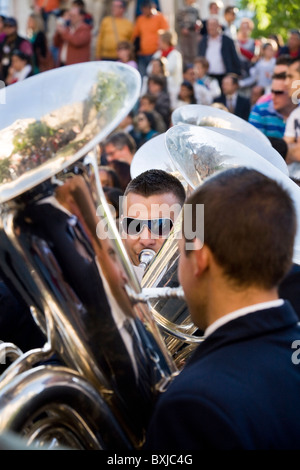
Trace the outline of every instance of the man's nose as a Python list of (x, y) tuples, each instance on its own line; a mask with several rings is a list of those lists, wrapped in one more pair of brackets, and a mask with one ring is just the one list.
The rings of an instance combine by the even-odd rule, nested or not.
[(155, 244), (156, 242), (151, 233), (151, 232), (148, 227), (144, 226), (141, 232), (139, 237), (140, 239), (140, 243), (145, 246), (150, 246)]

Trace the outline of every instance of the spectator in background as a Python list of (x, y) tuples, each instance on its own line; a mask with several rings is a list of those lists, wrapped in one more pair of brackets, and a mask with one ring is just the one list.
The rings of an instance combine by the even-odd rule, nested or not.
[(249, 18), (246, 17), (241, 19), (240, 25), (237, 34), (237, 42), (239, 50), (239, 56), (241, 64), (241, 75), (243, 79), (249, 76), (249, 71), (252, 64), (255, 58), (255, 41), (252, 37), (252, 32), (254, 28), (254, 22)]
[(146, 142), (158, 134), (156, 127), (155, 119), (152, 113), (147, 111), (139, 111), (136, 117), (136, 125), (138, 137), (137, 146), (139, 148)]
[(136, 51), (139, 70), (142, 76), (142, 77), (147, 74), (147, 67), (151, 60), (152, 56), (158, 49), (158, 34), (159, 30), (168, 30), (169, 26), (168, 22), (164, 15), (155, 8), (153, 2), (149, 0), (144, 0), (141, 5), (142, 14), (137, 17), (134, 27), (132, 39), (135, 44)]
[(105, 196), (106, 199), (109, 205), (113, 208), (112, 212), (117, 226), (119, 228), (120, 207), (120, 197), (121, 199), (124, 193), (125, 192), (120, 189), (115, 187), (104, 187), (103, 189)]
[(192, 84), (194, 89), (194, 93), (196, 100), (197, 104), (210, 105), (212, 102), (212, 98), (208, 90), (203, 84), (199, 83), (197, 83), (196, 76), (193, 64), (188, 64), (190, 65), (185, 66), (183, 73), (183, 81), (188, 82)]
[(212, 100), (216, 98), (221, 95), (221, 89), (218, 80), (209, 76), (208, 73), (209, 67), (209, 63), (205, 57), (196, 57), (194, 61), (193, 65), (195, 76), (195, 81), (197, 85), (201, 85), (205, 87), (210, 95)]
[(214, 100), (214, 102), (218, 102), (225, 105), (229, 112), (247, 121), (249, 117), (251, 106), (250, 99), (240, 95), (239, 92), (239, 86), (238, 77), (232, 74), (228, 74), (223, 78), (222, 83), (222, 93), (219, 97)]
[(296, 106), (292, 101), (290, 96), (289, 96), (285, 82), (285, 77), (281, 75), (281, 79), (277, 74), (277, 78), (273, 78), (272, 83), (271, 95), (272, 97), (271, 101), (258, 102), (253, 108), (249, 117), (249, 122), (256, 127), (268, 137), (283, 138), (285, 130), (286, 120)]
[[(140, 15), (142, 14), (142, 5), (144, 1), (142, 0), (137, 0), (136, 3), (136, 9), (135, 16), (136, 18)], [(153, 3), (153, 6), (156, 10), (161, 11), (160, 4), (159, 0), (153, 0), (152, 5)]]
[(197, 104), (197, 101), (195, 97), (193, 84), (189, 83), (191, 82), (183, 81), (180, 87), (179, 94), (178, 92), (177, 100), (175, 103), (174, 109), (175, 109), (181, 106), (189, 104)]
[[(288, 67), (291, 63), (292, 59), (289, 55), (281, 55), (276, 58), (276, 62), (274, 67), (272, 80), (274, 78), (278, 78), (285, 79), (286, 77), (286, 73), (288, 69)], [(258, 103), (259, 103), (272, 100), (271, 89), (270, 87), (270, 89), (265, 91), (265, 93), (262, 97), (258, 99)]]
[(32, 45), (33, 49), (33, 70), (34, 74), (36, 74), (54, 68), (54, 60), (49, 47), (48, 46), (47, 38), (44, 29), (44, 23), (41, 14), (33, 13), (29, 15), (27, 23), (27, 36)]
[(300, 30), (294, 29), (293, 29), (289, 31), (289, 34), (288, 39), (286, 45), (282, 47), (279, 51), (279, 55), (286, 54), (287, 54), (292, 58), (300, 58)]
[(277, 46), (275, 41), (270, 40), (262, 45), (261, 55), (255, 64), (251, 67), (249, 72), (249, 76), (240, 80), (239, 83), (240, 88), (258, 86), (263, 88), (267, 91), (271, 89), (272, 78), (276, 62)]
[(11, 65), (12, 53), (16, 50), (22, 52), (32, 59), (33, 53), (33, 49), (31, 43), (25, 38), (21, 37), (18, 33), (18, 24), (16, 19), (12, 17), (6, 17), (4, 20), (4, 30), (5, 36), (4, 40), (0, 44), (0, 61), (1, 65), (0, 70), (0, 79), (6, 82), (8, 71)]
[(34, 11), (42, 16), (42, 18), (44, 22), (44, 30), (47, 31), (48, 27), (48, 19), (50, 14), (58, 12), (61, 6), (62, 2), (61, 0), (34, 0)]
[(238, 12), (238, 8), (237, 8), (233, 6), (227, 6), (224, 11), (224, 12), (223, 33), (230, 38), (236, 43), (237, 41), (237, 29), (235, 24), (237, 12)]
[(129, 163), (123, 160), (114, 160), (109, 163), (109, 165), (116, 173), (120, 182), (120, 187), (122, 191), (124, 191), (131, 180), (130, 165)]
[(16, 50), (12, 52), (11, 63), (7, 75), (5, 82), (7, 86), (23, 80), (33, 75), (32, 63), (30, 56), (20, 51)]
[(219, 20), (221, 19), (219, 18), (220, 12), (223, 6), (223, 3), (220, 1), (213, 1), (208, 4), (209, 11), (208, 18), (204, 20), (202, 20), (202, 26), (200, 31), (200, 35), (203, 36), (208, 34), (207, 27), (207, 20), (210, 18), (215, 18)]
[(93, 26), (94, 22), (93, 17), (90, 13), (86, 11), (86, 6), (84, 1), (82, 0), (73, 0), (71, 4), (71, 6), (77, 6), (84, 10), (85, 12), (84, 18), (84, 22), (89, 25), (92, 30)]
[(149, 93), (142, 95), (139, 101), (139, 106), (138, 110), (140, 111), (144, 111), (151, 112), (155, 120), (155, 126), (157, 130), (158, 133), (164, 133), (167, 129), (166, 123), (164, 121), (163, 117), (155, 108), (157, 102), (157, 98), (153, 95)]
[(252, 87), (251, 92), (250, 98), (251, 106), (251, 111), (256, 104), (257, 104), (258, 100), (262, 98), (265, 94), (265, 90), (264, 87), (258, 86), (256, 85)]
[(100, 165), (99, 168), (99, 176), (102, 188), (103, 187), (109, 187), (121, 189), (121, 184), (119, 180), (118, 176), (114, 169), (109, 166)]
[(155, 107), (156, 111), (161, 114), (168, 129), (170, 124), (171, 110), (171, 106), (169, 94), (166, 90), (165, 80), (161, 76), (151, 75), (148, 80), (148, 92), (156, 98), (156, 102)]
[(91, 50), (91, 27), (84, 22), (85, 15), (85, 11), (78, 6), (74, 6), (69, 10), (70, 25), (66, 24), (57, 24), (56, 31), (53, 40), (53, 45), (59, 48), (59, 66), (69, 65), (83, 62), (87, 62), (90, 60)]
[[(117, 160), (125, 161), (126, 163), (130, 165), (132, 161), (134, 155), (136, 151), (136, 145), (134, 139), (130, 135), (125, 132), (120, 131), (112, 134), (105, 140), (104, 145), (104, 155), (106, 162), (106, 164), (110, 164), (112, 161)], [(101, 165), (103, 163), (101, 157)]]
[(146, 93), (148, 92), (148, 79), (150, 75), (155, 75), (159, 76), (163, 78), (165, 82), (165, 88), (167, 92), (167, 76), (166, 63), (166, 59), (165, 57), (157, 58), (152, 57), (150, 62), (147, 67), (147, 72), (142, 79), (142, 81), (141, 96)]
[(119, 132), (124, 132), (128, 134), (133, 138), (136, 143), (137, 141), (137, 133), (135, 129), (135, 125), (134, 121), (135, 115), (135, 111), (133, 110), (128, 113), (128, 114), (120, 123), (116, 129), (115, 129), (114, 133)]
[(171, 103), (171, 107), (174, 108), (175, 103), (179, 90), (181, 84), (183, 79), (183, 64), (182, 55), (180, 51), (176, 47), (176, 41), (174, 32), (161, 30), (159, 33), (158, 50), (153, 56), (154, 59), (159, 58), (166, 58), (165, 63), (167, 83), (167, 88), (169, 95)]
[(130, 41), (120, 41), (117, 46), (117, 51), (118, 61), (128, 65), (138, 70), (138, 66), (135, 57), (133, 45)]
[(199, 45), (198, 55), (206, 57), (209, 64), (208, 74), (212, 77), (216, 78), (221, 86), (223, 77), (229, 73), (233, 73), (237, 75), (241, 74), (240, 60), (237, 54), (235, 45), (232, 39), (222, 33), (221, 25), (217, 18), (209, 18), (207, 21), (207, 34), (204, 35)]
[(195, 58), (197, 54), (198, 43), (200, 38), (199, 34), (202, 25), (199, 8), (194, 0), (185, 0), (184, 5), (181, 9), (177, 10), (175, 17), (176, 30), (178, 37), (178, 47), (182, 55), (184, 65), (192, 63)]
[(114, 0), (112, 3), (111, 15), (104, 17), (100, 24), (95, 53), (96, 59), (103, 60), (118, 60), (118, 53), (117, 49), (118, 45), (121, 41), (127, 41), (132, 42), (133, 24), (129, 19), (125, 18), (126, 6), (126, 2), (122, 0)]

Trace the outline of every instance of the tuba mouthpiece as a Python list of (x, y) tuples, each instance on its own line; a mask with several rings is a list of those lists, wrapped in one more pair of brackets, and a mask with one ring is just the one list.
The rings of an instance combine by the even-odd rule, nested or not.
[(139, 267), (146, 269), (156, 254), (154, 250), (150, 249), (145, 249), (141, 251), (139, 255), (139, 260), (140, 262)]

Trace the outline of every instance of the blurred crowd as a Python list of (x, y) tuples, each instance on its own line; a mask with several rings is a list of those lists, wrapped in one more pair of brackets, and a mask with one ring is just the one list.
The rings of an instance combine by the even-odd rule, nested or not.
[[(9, 17), (0, 17), (0, 78), (7, 86), (31, 76), (57, 67), (94, 60), (119, 61), (138, 70), (142, 81), (140, 97), (134, 108), (101, 146), (101, 165), (104, 173), (109, 168), (106, 178), (106, 185), (122, 192), (130, 180), (130, 165), (135, 152), (147, 141), (164, 132), (171, 126), (171, 114), (178, 107), (188, 104), (198, 104), (219, 107), (253, 124), (265, 134), (284, 159), (300, 160), (300, 144), (291, 149), (291, 144), (297, 143), (297, 135), (285, 136), (287, 119), (298, 107), (298, 100), (289, 91), (287, 72), (292, 63), (300, 57), (300, 30), (288, 30), (286, 43), (275, 32), (267, 37), (253, 38), (254, 22), (248, 17), (240, 17), (238, 9), (234, 6), (223, 7), (218, 1), (209, 3), (209, 15), (205, 19), (194, 0), (185, 0), (182, 5), (175, 13), (175, 28), (171, 28), (166, 17), (160, 10), (159, 2), (149, 0), (137, 1), (134, 22), (127, 18), (128, 5), (125, 0), (112, 0), (110, 13), (102, 18), (98, 26), (82, 0), (71, 1), (68, 8), (62, 8), (60, 0), (35, 0), (27, 22), (27, 36), (19, 36), (17, 19)], [(298, 65), (293, 78), (297, 80)], [(54, 30), (49, 24), (55, 20)], [(109, 195), (113, 200), (115, 196), (111, 191)]]

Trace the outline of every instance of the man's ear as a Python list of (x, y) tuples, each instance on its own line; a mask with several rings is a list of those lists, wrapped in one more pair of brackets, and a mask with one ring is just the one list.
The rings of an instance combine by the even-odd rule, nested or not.
[(196, 276), (200, 276), (208, 269), (210, 260), (210, 251), (208, 247), (197, 239), (195, 239), (195, 248), (193, 252), (193, 256), (194, 272)]

